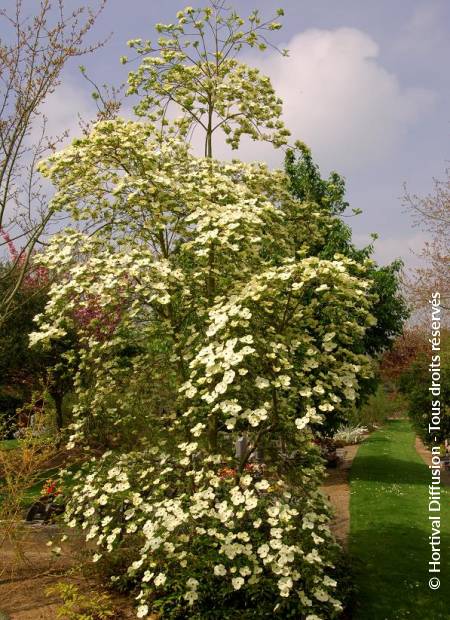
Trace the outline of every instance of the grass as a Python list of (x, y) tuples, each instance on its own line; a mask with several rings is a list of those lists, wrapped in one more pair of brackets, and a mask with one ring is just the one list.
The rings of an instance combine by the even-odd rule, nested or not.
[(11, 439), (7, 440), (4, 440), (0, 441), (0, 449), (3, 450), (11, 450), (17, 448), (19, 445), (19, 440), (17, 439)]
[(360, 448), (350, 474), (351, 490), (350, 511), (351, 517), (350, 540), (350, 553), (354, 563), (358, 605), (353, 616), (354, 620), (449, 620), (450, 613), (450, 489), (442, 487), (441, 502), (441, 588), (433, 592), (429, 587), (428, 563), (432, 557), (428, 538), (431, 533), (428, 517), (428, 486), (430, 482), (430, 471), (414, 449), (414, 434), (408, 421), (396, 420), (389, 423), (370, 437)]

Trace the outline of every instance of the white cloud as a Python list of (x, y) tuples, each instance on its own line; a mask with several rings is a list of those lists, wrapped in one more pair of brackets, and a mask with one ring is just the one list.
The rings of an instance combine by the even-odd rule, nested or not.
[[(292, 133), (292, 140), (301, 139), (312, 147), (315, 156), (324, 169), (336, 169), (345, 174), (353, 174), (363, 167), (393, 156), (406, 130), (418, 120), (421, 114), (433, 100), (433, 93), (424, 89), (403, 88), (396, 76), (385, 69), (380, 63), (378, 46), (368, 34), (353, 28), (342, 28), (335, 30), (309, 30), (294, 36), (287, 45), (291, 55), (286, 58), (275, 52), (257, 55), (247, 59), (250, 64), (256, 64), (262, 72), (270, 76), (277, 92), (284, 101), (284, 118)], [(86, 120), (95, 117), (95, 106), (86, 87), (79, 88), (66, 79), (45, 103), (44, 110), (48, 118), (49, 134), (59, 134), (68, 129), (72, 138), (79, 134), (78, 113)], [(215, 150), (216, 156), (225, 158), (236, 155), (245, 160), (264, 160), (273, 165), (281, 164), (282, 154), (270, 145), (244, 139), (238, 153), (234, 153), (218, 139)], [(193, 141), (195, 150), (200, 153), (198, 134)]]
[[(355, 172), (361, 167), (376, 163), (395, 154), (395, 149), (410, 126), (417, 122), (421, 114), (433, 101), (435, 95), (427, 89), (403, 87), (396, 76), (380, 64), (378, 46), (368, 34), (354, 28), (340, 28), (335, 30), (310, 29), (293, 37), (286, 46), (289, 50), (289, 57), (285, 58), (275, 52), (248, 59), (271, 78), (276, 91), (284, 101), (284, 117), (294, 139), (301, 139), (311, 146), (319, 162), (324, 168), (337, 169), (344, 173)], [(239, 156), (248, 159), (262, 159), (275, 163), (281, 159), (270, 146), (245, 141)], [(217, 154), (226, 155), (222, 144)]]

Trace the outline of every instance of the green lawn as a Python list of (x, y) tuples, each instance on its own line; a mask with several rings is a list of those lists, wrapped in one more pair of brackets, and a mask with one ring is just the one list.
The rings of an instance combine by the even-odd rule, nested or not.
[(17, 448), (19, 445), (19, 440), (17, 439), (12, 439), (8, 440), (1, 440), (0, 443), (0, 449), (3, 450), (9, 450)]
[(444, 488), (441, 497), (441, 588), (432, 592), (428, 585), (428, 563), (431, 558), (428, 537), (431, 533), (428, 518), (428, 485), (430, 481), (430, 471), (416, 452), (414, 446), (414, 435), (408, 421), (392, 421), (375, 433), (360, 447), (350, 474), (351, 488), (350, 511), (351, 515), (350, 552), (354, 563), (358, 602), (354, 620), (395, 620), (399, 619), (430, 620), (450, 620), (450, 488)]

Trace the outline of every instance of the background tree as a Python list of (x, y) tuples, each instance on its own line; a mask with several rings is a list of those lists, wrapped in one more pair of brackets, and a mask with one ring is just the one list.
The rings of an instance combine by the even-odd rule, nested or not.
[[(93, 26), (106, 0), (100, 0), (97, 10), (92, 10), (88, 5), (79, 7), (73, 11), (66, 11), (64, 0), (40, 0), (32, 15), (28, 15), (22, 0), (16, 0), (12, 10), (2, 9), (0, 13), (3, 34), (0, 40), (0, 229), (9, 235), (9, 239), (20, 240), (21, 249), (15, 260), (3, 266), (2, 275), (3, 283), (0, 304), (0, 322), (12, 311), (14, 299), (29, 268), (28, 265), (36, 244), (44, 232), (52, 216), (52, 212), (48, 205), (48, 198), (36, 173), (36, 163), (45, 155), (54, 150), (60, 138), (47, 136), (47, 120), (42, 111), (42, 106), (50, 94), (58, 87), (63, 69), (71, 58), (81, 56), (97, 49), (101, 44), (84, 45), (84, 40)], [(0, 250), (8, 243), (0, 238)]]
[[(416, 432), (425, 444), (435, 445), (436, 440), (441, 443), (450, 439), (450, 358), (450, 334), (448, 330), (442, 331), (441, 338), (440, 369), (440, 392), (439, 397), (430, 396), (430, 356), (428, 348), (423, 347), (417, 351), (415, 357), (400, 375), (399, 386), (408, 401), (408, 413)], [(434, 409), (435, 414), (438, 410), (440, 419), (439, 430), (434, 430), (431, 434), (429, 428), (432, 408), (431, 404), (433, 400), (438, 403)]]
[(441, 299), (442, 319), (448, 326), (450, 305), (450, 280), (448, 275), (450, 260), (449, 252), (450, 244), (450, 180), (448, 168), (444, 180), (434, 180), (434, 191), (427, 196), (420, 197), (405, 191), (404, 202), (416, 225), (432, 237), (430, 241), (426, 242), (419, 255), (423, 263), (412, 272), (406, 280), (406, 285), (409, 297), (417, 318), (427, 315), (428, 302), (433, 292), (439, 291)]
[[(36, 328), (35, 317), (43, 312), (48, 299), (49, 283), (47, 271), (35, 266), (31, 263), (15, 296), (14, 303), (14, 313), (8, 314), (0, 325), (0, 401), (3, 405), (1, 410), (7, 420), (9, 428), (13, 428), (17, 423), (15, 411), (30, 403), (35, 394), (49, 394), (53, 400), (55, 411), (54, 423), (59, 432), (63, 426), (63, 399), (72, 386), (69, 367), (64, 355), (69, 349), (73, 350), (76, 346), (70, 333), (63, 339), (51, 342), (46, 348), (30, 348), (30, 335)], [(8, 290), (8, 277), (12, 277), (11, 265), (4, 261), (0, 266), (0, 292), (4, 293), (3, 287)]]

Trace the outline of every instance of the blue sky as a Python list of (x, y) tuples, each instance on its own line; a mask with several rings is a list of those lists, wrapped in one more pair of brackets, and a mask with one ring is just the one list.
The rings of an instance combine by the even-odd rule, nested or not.
[[(323, 172), (335, 169), (346, 177), (350, 206), (364, 210), (362, 215), (351, 220), (357, 243), (363, 243), (372, 231), (380, 235), (376, 248), (376, 258), (383, 263), (400, 256), (410, 265), (416, 262), (410, 250), (419, 249), (425, 238), (412, 224), (401, 203), (404, 183), (412, 193), (425, 194), (432, 190), (432, 178), (442, 176), (449, 159), (448, 141), (450, 125), (449, 84), (446, 60), (450, 51), (450, 3), (445, 0), (339, 0), (286, 0), (282, 2), (229, 0), (243, 16), (257, 6), (264, 15), (272, 15), (279, 6), (284, 8), (283, 30), (273, 34), (273, 42), (290, 50), (289, 60), (270, 52), (249, 58), (271, 77), (285, 104), (285, 118), (294, 138), (303, 140), (310, 145)], [(81, 60), (97, 83), (119, 83), (126, 78), (126, 69), (119, 64), (119, 57), (127, 53), (126, 41), (132, 38), (153, 38), (153, 23), (173, 21), (176, 12), (187, 4), (174, 0), (156, 1), (144, 0), (110, 1), (99, 19), (93, 39), (113, 34), (103, 49)], [(74, 61), (65, 71), (61, 88), (48, 103), (46, 111), (55, 130), (70, 127), (73, 134), (77, 132), (77, 112), (88, 118), (93, 110), (89, 86), (79, 78), (78, 63)], [(279, 155), (258, 144), (244, 144), (241, 155), (245, 159), (265, 159), (275, 166), (279, 161)]]

